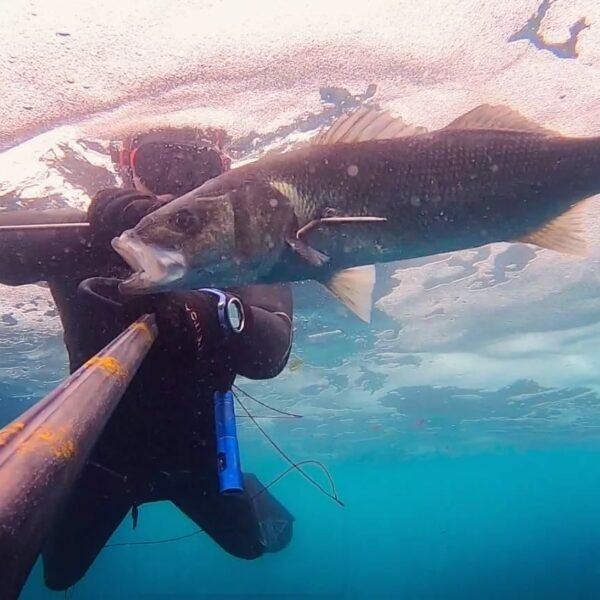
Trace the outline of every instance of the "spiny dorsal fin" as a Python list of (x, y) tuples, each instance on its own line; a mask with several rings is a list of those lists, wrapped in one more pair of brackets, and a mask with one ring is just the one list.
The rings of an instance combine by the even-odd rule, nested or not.
[(491, 129), (500, 130), (522, 131), (552, 136), (562, 135), (551, 130), (544, 128), (516, 111), (507, 106), (483, 104), (462, 115), (442, 129), (470, 129), (487, 130)]
[(573, 207), (538, 230), (515, 241), (532, 244), (566, 254), (584, 257), (588, 255), (586, 228), (587, 203), (591, 200), (586, 200)]
[(363, 106), (357, 110), (341, 117), (327, 130), (314, 138), (312, 143), (322, 145), (357, 142), (380, 139), (391, 139), (410, 136), (425, 133), (427, 129), (407, 124), (402, 119), (392, 116), (389, 112)]
[(366, 322), (370, 322), (373, 302), (373, 293), (376, 277), (375, 265), (369, 265), (346, 269), (336, 273), (327, 281), (323, 283), (346, 307), (361, 319)]

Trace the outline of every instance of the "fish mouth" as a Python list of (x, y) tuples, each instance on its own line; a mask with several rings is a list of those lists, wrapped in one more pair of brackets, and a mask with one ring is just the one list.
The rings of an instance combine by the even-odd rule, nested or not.
[(182, 280), (187, 270), (185, 258), (180, 251), (165, 248), (151, 244), (144, 243), (136, 234), (130, 231), (126, 231), (111, 241), (112, 247), (125, 261), (134, 272), (130, 277), (120, 283), (119, 290), (125, 294), (142, 294), (172, 289), (176, 283)]

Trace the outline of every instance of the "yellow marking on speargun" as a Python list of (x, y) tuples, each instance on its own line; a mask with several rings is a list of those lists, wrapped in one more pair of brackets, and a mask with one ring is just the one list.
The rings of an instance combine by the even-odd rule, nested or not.
[(25, 428), (25, 423), (20, 421), (13, 423), (0, 430), (0, 446), (6, 445), (10, 439)]
[(69, 438), (69, 428), (62, 427), (55, 431), (46, 427), (35, 431), (30, 438), (20, 443), (17, 450), (21, 453), (41, 452), (46, 452), (55, 458), (68, 460), (73, 457), (76, 451), (76, 447), (74, 441)]
[(45, 442), (52, 443), (56, 438), (55, 433), (48, 429), (44, 429), (37, 432), (37, 436), (40, 441)]
[(153, 336), (147, 324), (142, 322), (138, 322), (140, 323), (135, 323), (130, 326), (130, 329), (133, 331), (139, 330), (140, 331), (147, 337), (148, 341), (152, 341), (153, 340)]
[(87, 368), (94, 366), (98, 366), (104, 370), (109, 375), (120, 377), (126, 377), (127, 374), (125, 369), (117, 359), (111, 356), (94, 356), (83, 365)]
[(76, 449), (75, 443), (71, 440), (68, 440), (62, 444), (53, 446), (50, 450), (51, 454), (56, 458), (64, 459), (66, 460), (71, 458), (75, 455)]

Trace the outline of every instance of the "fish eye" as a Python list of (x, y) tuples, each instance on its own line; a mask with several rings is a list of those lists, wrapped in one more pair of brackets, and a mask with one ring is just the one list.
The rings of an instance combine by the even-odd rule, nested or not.
[(193, 214), (189, 210), (185, 209), (175, 214), (173, 221), (176, 228), (183, 232), (187, 231), (195, 225), (196, 220)]

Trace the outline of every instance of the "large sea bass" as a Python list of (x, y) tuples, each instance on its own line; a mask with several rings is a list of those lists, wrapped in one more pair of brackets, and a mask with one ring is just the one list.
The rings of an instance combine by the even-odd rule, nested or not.
[(507, 107), (481, 105), (434, 133), (408, 125), (386, 113), (363, 108), (335, 123), (331, 129), (307, 146), (278, 156), (269, 156), (221, 175), (141, 220), (137, 226), (113, 240), (113, 246), (136, 272), (120, 286), (123, 292), (134, 294), (209, 286), (223, 287), (314, 279), (325, 285), (363, 319), (369, 320), (375, 264), (465, 249), (500, 241), (521, 241), (567, 253), (586, 254), (585, 223), (582, 201), (600, 191), (600, 138), (568, 138), (541, 127)]

